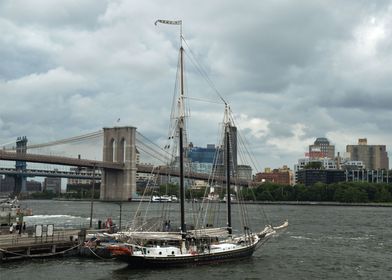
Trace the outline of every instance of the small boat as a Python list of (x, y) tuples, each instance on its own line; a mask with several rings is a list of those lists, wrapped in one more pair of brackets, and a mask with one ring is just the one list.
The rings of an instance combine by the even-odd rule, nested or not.
[[(188, 265), (195, 265), (238, 260), (249, 257), (275, 233), (277, 229), (283, 229), (289, 226), (287, 222), (280, 226), (275, 228), (271, 225), (267, 225), (260, 232), (254, 232), (250, 229), (246, 211), (242, 212), (242, 227), (241, 232), (233, 232), (231, 213), (231, 204), (236, 198), (231, 192), (231, 178), (233, 174), (231, 145), (232, 141), (233, 122), (229, 112), (229, 107), (225, 104), (224, 130), (223, 137), (224, 164), (221, 165), (225, 167), (226, 196), (232, 199), (226, 199), (227, 213), (227, 226), (217, 227), (207, 223), (200, 227), (194, 228), (186, 224), (185, 217), (184, 154), (184, 136), (185, 120), (183, 74), (183, 54), (184, 50), (181, 44), (180, 51), (180, 95), (177, 102), (179, 115), (176, 120), (176, 134), (179, 138), (178, 142), (179, 174), (180, 226), (172, 231), (170, 227), (170, 221), (165, 220), (165, 226), (156, 227), (155, 230), (144, 230), (153, 228), (149, 225), (155, 221), (141, 220), (145, 216), (137, 215), (140, 220), (138, 226), (134, 226), (127, 231), (117, 233), (116, 238), (120, 243), (106, 247), (114, 257), (127, 263), (132, 267), (136, 268), (147, 267), (151, 268), (162, 267), (174, 267)], [(168, 196), (152, 197), (152, 201), (172, 201)], [(174, 21), (158, 20), (159, 23), (181, 25), (182, 21)]]
[[(236, 196), (233, 194), (230, 195), (230, 200), (231, 202), (235, 202), (236, 200)], [(225, 195), (222, 201), (223, 203), (227, 203), (227, 195)]]
[(178, 200), (176, 196), (174, 195), (170, 195), (172, 196), (167, 195), (157, 196), (153, 195), (151, 198), (151, 202), (177, 202)]
[(27, 208), (26, 209), (22, 208), (21, 207), (17, 197), (13, 198), (6, 198), (0, 201), (0, 225), (3, 226), (8, 226), (12, 224), (21, 224), (22, 222), (23, 216), (31, 216), (32, 214), (32, 210)]

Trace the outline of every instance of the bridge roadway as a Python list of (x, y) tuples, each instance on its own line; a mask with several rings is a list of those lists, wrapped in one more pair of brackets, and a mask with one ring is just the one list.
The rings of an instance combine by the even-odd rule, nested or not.
[[(54, 170), (47, 170), (29, 169), (23, 170), (25, 171), (14, 169), (16, 168), (0, 168), (0, 174), (7, 175), (21, 175), (27, 177), (58, 177), (65, 178), (86, 179), (90, 179), (90, 181), (93, 177), (92, 174), (88, 174), (85, 172), (66, 171)], [(96, 181), (101, 179), (101, 175), (100, 173), (96, 173), (95, 177)]]
[[(54, 164), (70, 166), (87, 167), (91, 168), (95, 167), (98, 169), (109, 169), (122, 171), (124, 167), (122, 163), (98, 161), (93, 160), (81, 159), (66, 157), (29, 154), (18, 154), (14, 152), (7, 152), (0, 149), (0, 160), (15, 161), (23, 161), (30, 162)], [(136, 164), (137, 172), (142, 173), (162, 175), (169, 175), (175, 177), (179, 177), (179, 170), (166, 166), (159, 166)], [(34, 175), (37, 176), (59, 177), (70, 178), (81, 178), (92, 179), (92, 174), (89, 178), (88, 175), (81, 175), (76, 173), (60, 171), (56, 171), (58, 176), (55, 176), (55, 172), (39, 170), (26, 170), (26, 176), (32, 177), (35, 171), (35, 174), (44, 173), (48, 175)], [(200, 173), (192, 173), (186, 172), (185, 176), (189, 179), (203, 180), (207, 181), (210, 180), (214, 180), (223, 184), (226, 182), (226, 178), (221, 176), (216, 176), (212, 177), (210, 174)], [(234, 185), (244, 186), (248, 186), (250, 182), (246, 180), (236, 180)], [(5, 168), (0, 168), (0, 174), (7, 174), (4, 172), (9, 172), (8, 174), (12, 174), (12, 170)], [(14, 169), (15, 174), (22, 174)], [(79, 175), (83, 177), (76, 177)]]
[(13, 152), (7, 152), (0, 149), (0, 160), (17, 161), (21, 161), (41, 163), (56, 164), (60, 165), (73, 166), (85, 167), (94, 168), (92, 167), (101, 168), (119, 170), (123, 170), (124, 165), (123, 163), (109, 162), (100, 161), (74, 158), (58, 156), (53, 156), (33, 154), (20, 154)]

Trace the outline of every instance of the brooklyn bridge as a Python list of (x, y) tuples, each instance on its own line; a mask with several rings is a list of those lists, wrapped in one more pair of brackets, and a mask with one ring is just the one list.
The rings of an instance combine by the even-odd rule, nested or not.
[[(138, 132), (134, 126), (104, 128), (95, 132), (69, 138), (38, 144), (28, 145), (27, 137), (19, 137), (13, 146), (4, 146), (0, 151), (0, 160), (15, 162), (15, 168), (5, 167), (0, 167), (0, 174), (15, 176), (15, 192), (22, 191), (26, 177), (48, 177), (71, 178), (101, 180), (100, 199), (111, 201), (132, 200), (136, 195), (136, 173), (141, 173), (175, 177), (179, 175), (179, 169), (170, 163), (170, 155), (166, 151)], [(215, 180), (225, 183), (225, 178), (221, 176), (210, 176), (212, 174), (188, 172), (185, 176), (189, 179), (202, 180)], [(71, 145), (71, 152), (74, 156), (52, 154), (57, 147), (76, 143), (80, 145)], [(162, 164), (142, 164), (138, 159), (140, 153), (159, 160)], [(84, 154), (86, 145), (95, 154), (101, 153), (102, 159), (88, 159)], [(51, 165), (51, 169), (29, 168), (27, 163), (35, 163)], [(103, 142), (96, 146), (91, 144), (91, 139), (98, 139)], [(248, 185), (249, 181), (237, 180), (235, 185)], [(82, 173), (79, 168), (87, 168), (93, 171), (89, 173)], [(54, 166), (61, 166), (74, 167), (60, 170)], [(44, 151), (50, 147), (51, 152)], [(102, 146), (101, 152), (97, 148)], [(91, 153), (88, 157), (94, 158)]]

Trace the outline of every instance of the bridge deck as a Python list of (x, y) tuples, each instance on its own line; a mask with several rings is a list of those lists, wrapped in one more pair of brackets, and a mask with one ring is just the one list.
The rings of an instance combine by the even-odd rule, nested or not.
[[(8, 152), (0, 150), (0, 160), (20, 161), (55, 164), (71, 166), (89, 167), (91, 168), (95, 166), (96, 168), (117, 170), (122, 171), (124, 167), (122, 163), (98, 161), (65, 157), (30, 154), (18, 154), (14, 152)], [(151, 165), (136, 164), (137, 172), (150, 174), (151, 173), (159, 175), (168, 175), (178, 177), (179, 175), (179, 170), (166, 166), (160, 166), (158, 167)], [(227, 178), (220, 176), (216, 176), (212, 177), (208, 174), (202, 173), (185, 173), (186, 178), (200, 180), (206, 180), (204, 181), (213, 180), (225, 183)], [(235, 180), (234, 184), (244, 186), (248, 186), (249, 182), (246, 180)], [(74, 174), (58, 172), (58, 177), (75, 177)], [(12, 173), (11, 170), (4, 170), (3, 174)], [(48, 171), (49, 176), (53, 177), (55, 176)], [(29, 174), (33, 175), (33, 170)], [(81, 176), (85, 178), (90, 176)]]
[(123, 170), (124, 164), (120, 163), (99, 161), (93, 160), (72, 158), (68, 157), (54, 156), (41, 155), (33, 154), (20, 154), (13, 152), (8, 152), (0, 150), (0, 160), (22, 161), (43, 163), (64, 165), (71, 166), (90, 167), (90, 168), (94, 167), (118, 170)]

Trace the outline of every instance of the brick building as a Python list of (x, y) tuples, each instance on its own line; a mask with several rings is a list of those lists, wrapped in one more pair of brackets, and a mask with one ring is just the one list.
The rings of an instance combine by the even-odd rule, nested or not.
[(255, 181), (258, 182), (271, 182), (284, 185), (293, 185), (293, 174), (291, 170), (286, 166), (284, 166), (281, 168), (271, 170), (270, 168), (265, 168), (264, 172), (257, 173), (255, 177)]

